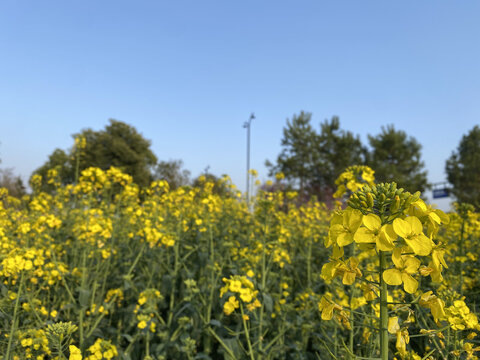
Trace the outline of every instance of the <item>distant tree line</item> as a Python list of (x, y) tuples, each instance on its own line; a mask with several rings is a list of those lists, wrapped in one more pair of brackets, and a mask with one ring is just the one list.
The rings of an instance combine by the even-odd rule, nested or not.
[[(427, 172), (421, 157), (421, 146), (416, 139), (391, 125), (381, 128), (381, 132), (375, 135), (368, 135), (368, 146), (362, 143), (359, 136), (341, 128), (339, 118), (335, 116), (321, 123), (317, 129), (311, 124), (312, 114), (303, 111), (287, 120), (281, 141), (281, 151), (274, 163), (266, 161), (270, 177), (282, 172), (288, 187), (298, 191), (304, 200), (314, 196), (328, 203), (335, 191), (335, 180), (346, 167), (353, 165), (367, 165), (374, 169), (376, 179), (381, 182), (394, 181), (409, 191), (424, 191), (430, 187), (427, 178)], [(216, 183), (216, 192), (227, 194), (228, 190), (221, 182), (219, 177), (212, 174), (203, 174), (202, 178), (191, 179), (191, 173), (183, 167), (182, 160), (163, 160), (159, 161), (151, 149), (151, 142), (143, 137), (134, 127), (123, 122), (111, 119), (104, 129), (97, 131), (86, 129), (73, 135), (74, 143), (69, 150), (55, 149), (44, 164), (32, 173), (46, 177), (50, 169), (57, 169), (62, 185), (74, 183), (80, 172), (89, 167), (94, 166), (105, 170), (114, 166), (131, 175), (135, 183), (142, 187), (149, 185), (152, 180), (166, 180), (173, 189), (184, 186), (198, 186), (205, 177)], [(453, 194), (458, 201), (471, 203), (480, 210), (480, 128), (476, 125), (469, 133), (463, 136), (457, 149), (446, 162), (446, 172)], [(15, 175), (11, 169), (0, 169), (0, 187), (6, 187), (11, 195), (20, 197), (26, 194), (26, 189), (20, 177)], [(44, 191), (51, 191), (54, 186), (44, 183)]]
[(330, 201), (335, 190), (335, 180), (346, 167), (353, 165), (367, 165), (374, 169), (376, 179), (381, 182), (395, 181), (402, 187), (409, 191), (423, 191), (429, 187), (424, 163), (421, 159), (421, 146), (414, 137), (409, 136), (403, 131), (395, 129), (393, 125), (382, 127), (380, 134), (368, 136), (369, 148), (362, 143), (359, 136), (340, 128), (340, 119), (336, 117), (323, 121), (317, 131), (311, 124), (311, 113), (302, 112), (298, 115), (294, 115), (287, 123), (283, 131), (283, 137), (281, 141), (282, 150), (274, 163), (267, 160), (266, 164), (272, 177), (275, 173), (282, 173), (291, 187), (297, 189), (304, 198), (315, 196), (324, 201)]

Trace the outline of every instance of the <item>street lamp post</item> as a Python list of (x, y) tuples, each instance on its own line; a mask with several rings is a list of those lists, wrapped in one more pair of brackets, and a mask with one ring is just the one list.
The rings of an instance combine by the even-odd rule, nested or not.
[(246, 198), (247, 204), (249, 207), (249, 200), (250, 180), (250, 128), (252, 120), (256, 118), (253, 112), (250, 116), (249, 120), (244, 123), (243, 127), (247, 129), (247, 158), (246, 162), (247, 162), (246, 183)]

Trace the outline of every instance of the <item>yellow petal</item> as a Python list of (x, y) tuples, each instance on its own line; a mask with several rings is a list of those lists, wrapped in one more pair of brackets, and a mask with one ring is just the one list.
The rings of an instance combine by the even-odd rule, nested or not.
[(340, 234), (345, 232), (345, 229), (343, 225), (341, 224), (331, 224), (330, 228), (329, 229), (329, 236), (330, 236), (332, 241), (335, 242), (337, 238), (339, 235)]
[(412, 230), (414, 234), (419, 234), (423, 233), (423, 228), (422, 224), (418, 218), (414, 216), (410, 216), (405, 219), (405, 221), (410, 225)]
[[(390, 251), (394, 249), (394, 245), (392, 237), (388, 234), (387, 234), (385, 226), (381, 229), (380, 233), (376, 238), (376, 242), (377, 250), (382, 251)], [(392, 230), (393, 232), (393, 227)], [(396, 238), (396, 233), (395, 236)]]
[(334, 306), (333, 304), (328, 304), (328, 305), (324, 307), (321, 316), (322, 320), (331, 320), (333, 316), (333, 312)]
[(374, 231), (378, 231), (381, 227), (381, 221), (379, 217), (377, 215), (373, 214), (369, 214), (365, 216), (364, 215), (362, 221), (363, 223), (369, 230)]
[(333, 214), (333, 216), (330, 222), (331, 225), (336, 225), (338, 224), (343, 226), (343, 216), (341, 212), (337, 211)]
[(415, 293), (418, 287), (418, 281), (415, 279), (410, 275), (406, 273), (402, 273), (402, 280), (404, 284), (404, 290), (409, 293), (411, 294)]
[(408, 256), (404, 258), (405, 268), (405, 272), (407, 272), (409, 274), (413, 274), (417, 272), (419, 267), (421, 263), (420, 260), (412, 256)]
[(443, 319), (446, 315), (444, 311), (444, 303), (442, 299), (436, 298), (435, 300), (431, 302), (430, 307), (432, 315), (436, 321)]
[(360, 262), (359, 261), (356, 257), (350, 257), (348, 260), (348, 262), (349, 266), (352, 270), (357, 269), (358, 266)]
[(356, 231), (361, 224), (363, 215), (362, 214), (359, 210), (354, 209), (350, 209), (345, 211), (343, 217), (343, 225), (351, 231), (352, 233)]
[(321, 276), (324, 280), (328, 282), (332, 280), (335, 276), (336, 271), (338, 263), (336, 262), (330, 262), (325, 264), (324, 264), (321, 270)]
[(433, 211), (429, 213), (428, 216), (431, 220), (438, 224), (441, 224), (441, 220), (439, 216), (434, 212)]
[(404, 238), (408, 237), (411, 234), (412, 230), (411, 225), (406, 221), (402, 219), (398, 218), (393, 221), (393, 228), (396, 234)]
[(402, 274), (399, 270), (395, 269), (389, 269), (384, 271), (383, 276), (384, 281), (389, 285), (398, 285), (402, 284)]
[(398, 269), (403, 269), (405, 265), (402, 256), (402, 250), (401, 248), (397, 248), (393, 251), (392, 256), (392, 260), (395, 265)]
[(411, 247), (415, 254), (423, 256), (428, 256), (431, 252), (434, 244), (433, 244), (432, 240), (427, 237), (423, 234), (418, 234), (420, 235), (413, 236), (409, 238), (405, 238), (406, 243)]
[(400, 329), (400, 327), (398, 323), (398, 317), (389, 317), (388, 322), (388, 332), (392, 334), (396, 334)]
[(445, 252), (442, 248), (442, 250), (435, 249), (432, 253), (432, 257), (433, 263), (437, 270), (441, 270), (439, 265), (443, 265), (445, 268), (449, 268), (448, 267), (444, 259), (444, 252)]
[(435, 209), (434, 211), (440, 218), (443, 224), (448, 224), (450, 221), (450, 217), (441, 210), (439, 209)]
[(368, 228), (362, 227), (356, 231), (354, 235), (354, 239), (356, 243), (375, 243), (376, 239), (376, 235), (370, 230)]
[(353, 234), (349, 233), (341, 233), (337, 238), (337, 244), (342, 247), (348, 245), (353, 242)]
[(343, 284), (346, 285), (352, 285), (355, 281), (356, 276), (356, 272), (345, 271), (342, 281)]
[(390, 242), (392, 242), (396, 240), (398, 236), (394, 230), (393, 225), (391, 224), (385, 224), (387, 225), (383, 225), (381, 229), (381, 233), (382, 233), (387, 237)]
[(406, 352), (406, 343), (405, 339), (402, 335), (402, 333), (400, 330), (396, 335), (397, 339), (396, 340), (396, 348), (398, 352), (402, 355), (404, 355)]
[(420, 199), (412, 203), (412, 205), (416, 206), (423, 212), (427, 211), (427, 207), (424, 201)]
[(340, 247), (336, 245), (334, 245), (332, 251), (332, 258), (334, 259), (338, 259), (342, 257), (343, 257), (344, 253), (343, 247)]

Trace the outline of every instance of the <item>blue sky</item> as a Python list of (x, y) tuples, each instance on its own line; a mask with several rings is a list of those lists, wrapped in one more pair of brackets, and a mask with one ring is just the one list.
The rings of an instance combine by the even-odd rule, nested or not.
[(444, 180), (444, 163), (461, 139), (480, 119), (480, 21), (480, 2), (476, 1), (212, 1), (48, 1), (20, 1), (8, 0), (0, 2), (0, 167), (12, 167), (26, 180), (56, 147), (67, 149), (72, 145), (71, 135), (85, 128), (102, 129), (111, 117), (127, 122), (152, 141), (152, 149), (161, 160), (181, 159), (195, 177), (209, 164), (212, 174), (228, 173), (241, 189), (245, 187), (245, 130), (241, 127), (253, 110), (257, 117), (252, 124), (252, 167), (259, 169), (261, 179), (266, 178), (265, 159), (274, 160), (280, 151), (280, 141), (286, 120), (302, 110), (312, 112), (315, 126), (334, 115), (339, 115), (342, 128), (360, 135), (366, 144), (368, 134), (378, 134), (383, 126), (391, 124), (413, 136), (423, 145), (423, 155), (431, 183)]

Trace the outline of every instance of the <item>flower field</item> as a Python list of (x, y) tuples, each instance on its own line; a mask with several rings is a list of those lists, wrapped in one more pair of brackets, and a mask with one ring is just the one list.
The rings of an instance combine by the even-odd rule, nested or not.
[[(46, 180), (34, 176), (31, 186), (34, 192), (20, 200), (9, 196), (5, 189), (0, 190), (1, 282), (0, 319), (0, 359), (251, 359), (475, 359), (480, 346), (477, 335), (480, 328), (475, 315), (480, 298), (478, 247), (480, 235), (480, 217), (467, 205), (457, 205), (456, 212), (446, 214), (425, 204), (419, 193), (411, 194), (393, 184), (375, 184), (373, 170), (358, 166), (347, 169), (337, 180), (337, 208), (333, 210), (314, 200), (299, 204), (294, 192), (258, 192), (252, 211), (227, 179), (222, 180), (231, 192), (219, 196), (213, 183), (205, 182), (199, 187), (183, 187), (172, 191), (165, 181), (154, 182), (148, 189), (139, 190), (130, 177), (113, 168), (107, 171), (91, 168), (83, 171), (75, 185), (60, 186), (54, 170)], [(40, 191), (42, 182), (55, 189), (50, 193)]]

